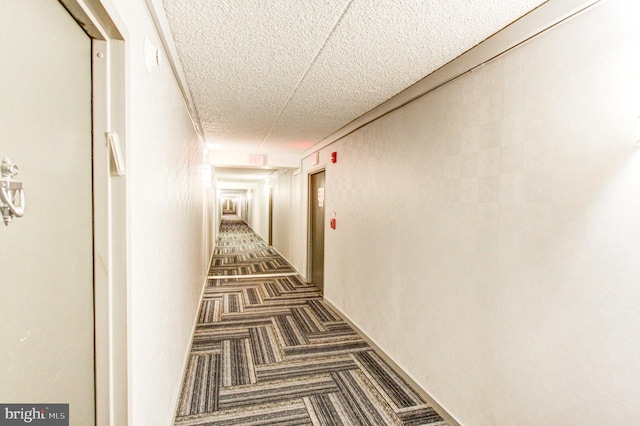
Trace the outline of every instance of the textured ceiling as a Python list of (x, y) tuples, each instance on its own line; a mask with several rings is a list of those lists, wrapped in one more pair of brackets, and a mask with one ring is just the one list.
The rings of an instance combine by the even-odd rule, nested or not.
[(230, 150), (248, 153), (273, 155), (300, 153), (458, 56), (539, 5), (546, 0), (164, 0), (163, 4), (188, 85), (209, 145), (216, 151)]
[(263, 181), (276, 171), (269, 169), (257, 168), (225, 167), (216, 167), (216, 178), (219, 184), (218, 187), (223, 190), (234, 189), (252, 189), (257, 182)]

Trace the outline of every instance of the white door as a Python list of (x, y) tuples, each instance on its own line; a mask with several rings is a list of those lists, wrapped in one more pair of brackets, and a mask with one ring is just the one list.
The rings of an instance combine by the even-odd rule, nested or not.
[(21, 168), (15, 179), (23, 181), (26, 201), (25, 215), (6, 226), (0, 222), (0, 403), (69, 403), (71, 425), (94, 425), (94, 335), (93, 290), (91, 95), (91, 40), (56, 0), (0, 0), (0, 156), (7, 156)]

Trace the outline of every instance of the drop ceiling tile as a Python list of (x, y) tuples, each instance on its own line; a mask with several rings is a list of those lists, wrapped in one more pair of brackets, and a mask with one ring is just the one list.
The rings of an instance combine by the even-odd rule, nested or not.
[(186, 77), (207, 138), (215, 139), (252, 141), (257, 147), (268, 134), (295, 89), (346, 6), (348, 0), (298, 1), (277, 0), (223, 1), (199, 0), (165, 0), (164, 5)]
[(267, 154), (274, 153), (301, 152), (447, 63), (540, 4), (543, 0), (284, 0), (164, 0), (164, 5), (187, 81), (208, 141), (215, 143), (217, 148)]
[(354, 0), (328, 40), (318, 57), (279, 118), (278, 123), (267, 142), (298, 134), (317, 142), (395, 95), (474, 46), (544, 1), (540, 0), (503, 1), (467, 0), (415, 1), (411, 0), (382, 2), (375, 0)]

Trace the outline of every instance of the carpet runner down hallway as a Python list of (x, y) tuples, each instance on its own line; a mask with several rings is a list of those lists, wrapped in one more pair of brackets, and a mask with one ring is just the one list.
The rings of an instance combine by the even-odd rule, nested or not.
[(175, 425), (413, 425), (446, 425), (443, 419), (404, 381), (395, 373), (347, 323), (326, 304), (315, 287), (302, 281), (293, 268), (235, 215), (224, 215), (202, 302), (179, 400)]

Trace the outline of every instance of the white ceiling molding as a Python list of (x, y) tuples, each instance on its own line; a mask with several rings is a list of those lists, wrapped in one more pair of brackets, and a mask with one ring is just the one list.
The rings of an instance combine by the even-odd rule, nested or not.
[(179, 87), (192, 123), (195, 130), (200, 137), (201, 142), (205, 143), (205, 136), (200, 118), (184, 73), (166, 15), (162, 4), (162, 0), (145, 0), (147, 8), (149, 12), (164, 49), (166, 56)]
[(216, 168), (218, 183), (218, 189), (225, 190), (249, 190), (254, 189), (268, 178), (280, 172), (279, 170), (250, 168), (224, 168)]
[[(247, 153), (241, 150), (209, 150), (209, 162), (215, 167), (250, 167), (248, 157), (252, 153)], [(267, 154), (264, 166), (273, 169), (279, 169), (296, 168), (300, 166), (300, 155), (296, 152), (280, 153)]]
[(548, 1), (505, 28), (403, 91), (392, 98), (356, 119), (301, 154), (303, 159), (322, 149), (383, 116), (388, 114), (421, 97), (449, 82), (502, 55), (514, 48), (598, 3), (603, 0), (563, 0), (562, 2), (556, 1)]

